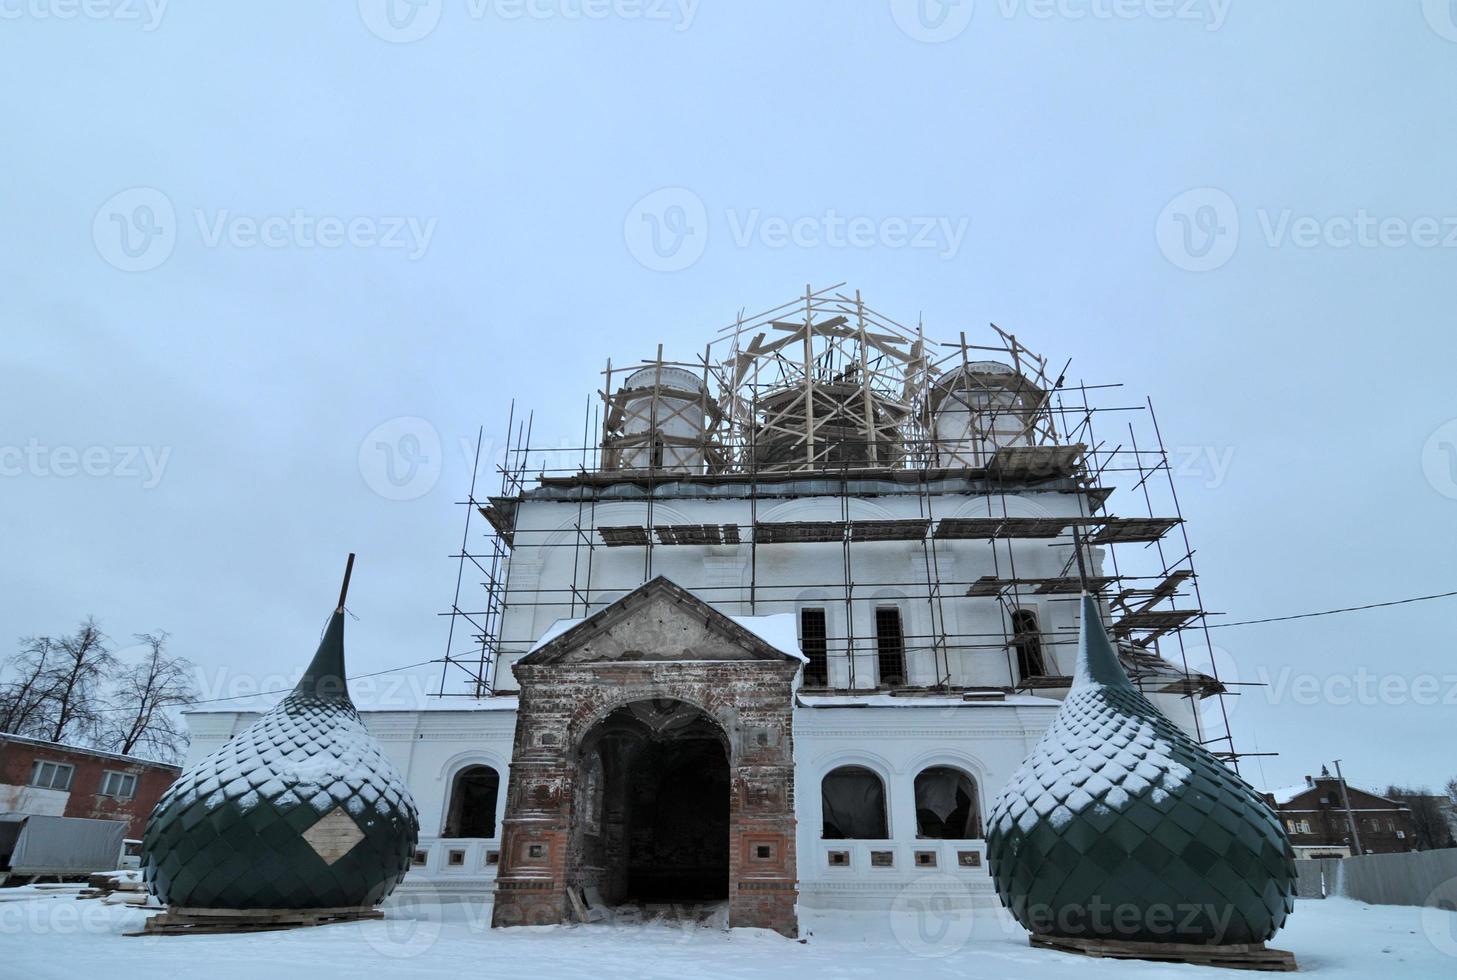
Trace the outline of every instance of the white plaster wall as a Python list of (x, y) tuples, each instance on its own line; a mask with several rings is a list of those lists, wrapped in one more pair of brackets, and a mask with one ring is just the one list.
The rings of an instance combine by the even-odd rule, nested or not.
[[(362, 711), (361, 716), (385, 753), (404, 776), (419, 812), (421, 827), (419, 849), (426, 854), (425, 866), (413, 868), (402, 887), (446, 893), (487, 894), (493, 891), (496, 867), (489, 857), (498, 851), (516, 715), (514, 698), (493, 699), (489, 707), (463, 710)], [(457, 772), (471, 765), (489, 765), (500, 775), (494, 838), (441, 838), (450, 788)], [(201, 712), (186, 715), (193, 736), (185, 766), (189, 767), (255, 721), (259, 714), (246, 712)], [(450, 850), (465, 850), (464, 861), (460, 866), (449, 865)]]
[[(801, 907), (886, 910), (927, 884), (945, 901), (963, 907), (996, 905), (997, 901), (985, 859), (985, 840), (949, 841), (916, 839), (914, 777), (930, 766), (947, 766), (961, 770), (976, 779), (983, 826), (992, 801), (1041, 736), (1057, 710), (1058, 702), (1021, 696), (1004, 703), (967, 704), (944, 698), (915, 707), (797, 707), (795, 712), (797, 849)], [(863, 766), (878, 774), (886, 788), (890, 839), (886, 841), (822, 840), (823, 817), (820, 786), (826, 773), (845, 765)], [(957, 852), (969, 850), (983, 854), (980, 868), (960, 867)], [(871, 850), (893, 852), (893, 867), (871, 867)], [(919, 850), (936, 853), (936, 867), (917, 867), (914, 856)], [(829, 864), (831, 851), (850, 851), (850, 867), (834, 867)]]
[[(811, 604), (825, 607), (831, 642), (831, 685), (851, 687), (850, 666), (842, 645), (854, 627), (854, 687), (876, 686), (874, 616), (878, 604), (898, 605), (907, 639), (908, 669), (913, 686), (935, 683), (938, 672), (929, 637), (939, 634), (989, 634), (959, 641), (1000, 646), (1004, 630), (1002, 604), (995, 599), (964, 596), (971, 583), (983, 575), (1046, 577), (1061, 575), (1072, 554), (1071, 539), (991, 541), (934, 541), (933, 574), (942, 584), (943, 598), (937, 611), (926, 598), (926, 549), (918, 542), (868, 542), (852, 544), (850, 578), (857, 586), (851, 610), (844, 601), (844, 554), (841, 544), (759, 545), (756, 576), (750, 573), (750, 546), (654, 546), (649, 570), (642, 547), (574, 549), (577, 520), (595, 520), (595, 526), (677, 524), (751, 524), (755, 514), (748, 499), (682, 499), (647, 501), (609, 501), (581, 509), (576, 502), (526, 500), (518, 511), (515, 549), (510, 560), (502, 638), (505, 653), (494, 677), (497, 690), (515, 690), (516, 683), (509, 668), (556, 619), (587, 615), (661, 573), (728, 613), (741, 615), (792, 612)], [(1033, 492), (1009, 496), (942, 495), (925, 498), (912, 494), (848, 499), (834, 496), (759, 499), (756, 514), (761, 522), (868, 520), (994, 516), (1078, 516), (1081, 498), (1075, 494)], [(1038, 613), (1051, 672), (1071, 673), (1078, 604), (1068, 597), (1039, 596), (1023, 602)], [(1012, 660), (1002, 649), (988, 648), (949, 657), (950, 681), (958, 686), (1005, 686), (1014, 682)], [(571, 601), (572, 582), (591, 602)], [(1094, 555), (1095, 575), (1102, 563), (1100, 553)]]
[[(983, 841), (916, 841), (913, 778), (928, 766), (945, 765), (961, 769), (977, 781), (983, 821), (991, 801), (1030, 750), (1056, 711), (1056, 702), (1022, 696), (1005, 703), (969, 704), (943, 698), (928, 706), (795, 709), (797, 853), (801, 885), (801, 903), (807, 907), (889, 908), (906, 886), (933, 874), (952, 875), (951, 897), (982, 904), (996, 902), (986, 868), (964, 869), (957, 866), (957, 850), (984, 849)], [(416, 892), (485, 896), (493, 893), (496, 868), (487, 858), (498, 850), (516, 713), (513, 699), (505, 699), (493, 709), (361, 712), (366, 724), (404, 776), (421, 814), (420, 849), (427, 852), (426, 864), (411, 871), (402, 887)], [(876, 771), (886, 784), (891, 841), (821, 841), (821, 779), (840, 765), (861, 765)], [(495, 839), (440, 839), (451, 783), (458, 770), (473, 764), (491, 765), (501, 776)], [(256, 712), (205, 712), (186, 716), (194, 735), (186, 765), (191, 766), (254, 721)], [(895, 868), (870, 868), (869, 850), (894, 850)], [(827, 854), (832, 849), (853, 851), (851, 868), (829, 868)], [(939, 864), (934, 870), (914, 867), (914, 851), (937, 850)], [(464, 865), (452, 868), (446, 859), (453, 848), (466, 851)]]

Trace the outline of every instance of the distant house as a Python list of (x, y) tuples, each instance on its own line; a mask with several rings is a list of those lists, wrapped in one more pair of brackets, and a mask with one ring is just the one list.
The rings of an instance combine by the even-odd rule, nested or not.
[(141, 839), (149, 814), (163, 792), (176, 780), (181, 768), (139, 758), (9, 734), (0, 734), (0, 813), (121, 820), (128, 823), (127, 838)]
[[(1267, 798), (1277, 811), (1289, 835), (1297, 858), (1345, 857), (1357, 853), (1351, 841), (1350, 825), (1339, 779), (1323, 768), (1320, 777), (1307, 776), (1304, 783), (1266, 793)], [(1404, 804), (1346, 784), (1350, 810), (1356, 824), (1362, 853), (1400, 853), (1417, 849), (1409, 807)]]

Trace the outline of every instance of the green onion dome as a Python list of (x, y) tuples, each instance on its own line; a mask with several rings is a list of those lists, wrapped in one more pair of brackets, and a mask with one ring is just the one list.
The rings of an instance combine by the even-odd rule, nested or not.
[(1077, 671), (1070, 691), (1051, 726), (992, 806), (986, 843), (998, 895), (1020, 924), (1036, 935), (1218, 945), (1264, 942), (1280, 930), (1294, 906), (1295, 873), (1292, 849), (1276, 815), (1256, 791), (1170, 721), (1131, 685), (1106, 635), (1093, 598), (1083, 596)]
[(188, 908), (277, 909), (371, 907), (386, 898), (406, 873), (419, 835), (418, 814), (402, 776), (383, 754), (351, 702), (344, 679), (342, 598), (310, 666), (294, 691), (269, 713), (182, 774), (154, 808), (144, 837), (142, 859), (147, 888), (164, 904)]

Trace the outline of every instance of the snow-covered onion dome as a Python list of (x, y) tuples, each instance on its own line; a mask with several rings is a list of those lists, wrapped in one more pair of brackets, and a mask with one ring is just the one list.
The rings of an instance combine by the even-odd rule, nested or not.
[(1275, 814), (1250, 786), (1173, 724), (1133, 687), (1110, 645), (1093, 598), (1083, 596), (1077, 672), (1071, 690), (1049, 730), (992, 806), (987, 837), (989, 863), (1001, 901), (1025, 928), (1038, 935), (1132, 941), (1229, 945), (1267, 941), (1282, 927), (1293, 907), (1295, 876), (1292, 850)]
[(164, 904), (188, 908), (277, 909), (372, 907), (387, 897), (408, 870), (419, 832), (417, 809), (403, 779), (365, 727), (350, 699), (344, 677), (343, 596), (313, 659), (294, 691), (269, 713), (181, 775), (152, 812), (143, 842), (142, 861), (147, 888)]

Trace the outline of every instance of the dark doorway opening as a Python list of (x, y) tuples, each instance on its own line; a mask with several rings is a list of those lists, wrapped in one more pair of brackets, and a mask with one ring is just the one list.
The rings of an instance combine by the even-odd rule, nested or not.
[(719, 901), (728, 898), (730, 790), (728, 758), (723, 731), (701, 711), (680, 701), (638, 702), (612, 712), (584, 742), (578, 787), (575, 835), (579, 843), (579, 875), (583, 888), (594, 889), (606, 904)]

